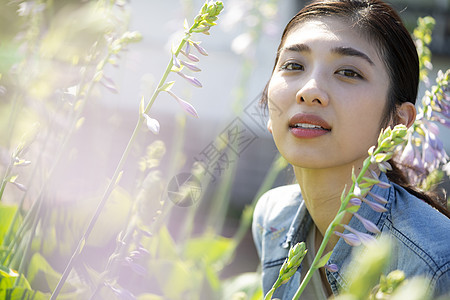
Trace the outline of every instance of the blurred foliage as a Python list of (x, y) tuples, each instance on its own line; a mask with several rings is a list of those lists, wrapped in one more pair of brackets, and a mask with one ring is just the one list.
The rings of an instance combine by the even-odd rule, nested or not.
[(394, 270), (387, 275), (383, 275), (383, 270), (389, 262), (390, 258), (391, 248), (389, 240), (385, 239), (380, 239), (363, 250), (353, 254), (353, 259), (349, 267), (352, 275), (348, 283), (348, 289), (341, 291), (341, 294), (334, 299), (339, 300), (390, 300), (395, 299), (423, 300), (432, 299), (428, 289), (429, 283), (425, 278), (417, 277), (410, 279), (405, 279), (404, 273), (399, 270)]
[[(140, 40), (139, 33), (128, 31), (129, 7), (126, 0), (70, 1), (38, 0), (34, 1), (3, 1), (0, 5), (0, 27), (9, 29), (0, 32), (0, 166), (4, 175), (0, 190), (0, 299), (48, 299), (64, 275), (64, 269), (86, 227), (106, 185), (113, 184), (114, 188), (100, 215), (89, 239), (81, 241), (80, 255), (59, 294), (57, 299), (206, 299), (228, 297), (227, 290), (236, 287), (229, 283), (238, 280), (255, 299), (262, 294), (255, 280), (230, 279), (227, 284), (220, 273), (233, 261), (237, 248), (250, 228), (253, 208), (260, 195), (271, 187), (278, 174), (286, 167), (286, 162), (277, 157), (252, 202), (244, 209), (238, 229), (232, 237), (223, 236), (222, 231), (233, 182), (233, 169), (222, 177), (218, 193), (212, 197), (209, 215), (213, 216), (201, 231), (194, 234), (194, 219), (205, 213), (196, 204), (186, 209), (186, 217), (180, 222), (180, 232), (172, 230), (170, 222), (175, 205), (164, 200), (169, 176), (161, 171), (161, 161), (167, 153), (165, 143), (157, 140), (147, 146), (148, 138), (133, 149), (137, 174), (131, 188), (119, 186), (123, 172), (113, 181), (106, 179), (92, 183), (96, 189), (84, 189), (83, 183), (89, 181), (90, 175), (73, 173), (67, 181), (66, 168), (82, 163), (77, 160), (78, 149), (73, 142), (74, 138), (83, 139), (84, 124), (90, 120), (85, 107), (94, 107), (103, 90), (118, 94), (118, 86), (108, 75), (107, 66), (119, 66), (121, 52), (126, 51), (129, 44)], [(170, 153), (169, 175), (175, 173), (187, 163), (182, 150), (184, 146), (184, 119), (179, 119), (178, 129)], [(210, 179), (200, 175), (205, 171), (197, 164), (192, 167), (192, 173), (201, 178), (202, 187), (208, 187)], [(233, 290), (233, 299), (245, 292)], [(93, 161), (103, 158), (92, 157)]]

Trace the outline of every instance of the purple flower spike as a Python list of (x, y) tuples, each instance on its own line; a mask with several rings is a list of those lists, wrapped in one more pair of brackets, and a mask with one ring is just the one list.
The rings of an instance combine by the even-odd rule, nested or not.
[(196, 62), (200, 61), (198, 60), (200, 59), (196, 56), (192, 54), (184, 52), (183, 50), (179, 51), (187, 58), (191, 61)]
[(334, 234), (335, 234), (338, 236), (343, 238), (345, 242), (351, 246), (359, 246), (361, 243), (360, 239), (354, 234), (352, 233), (345, 234), (335, 231), (334, 230)]
[(360, 206), (362, 202), (359, 198), (353, 198), (349, 200), (349, 203), (355, 206)]
[(358, 218), (358, 219), (369, 232), (376, 233), (376, 234), (380, 233), (380, 231), (376, 225), (372, 222), (364, 218), (358, 214), (356, 213), (353, 214), (353, 215)]
[(208, 56), (208, 54), (206, 50), (198, 44), (197, 43), (193, 43), (194, 47), (196, 48), (199, 53), (205, 56)]
[(329, 271), (333, 273), (338, 271), (339, 269), (337, 265), (335, 264), (327, 264), (323, 267)]
[(367, 193), (377, 202), (381, 204), (386, 204), (387, 202), (387, 200), (386, 199), (371, 192)]
[(167, 93), (168, 93), (173, 97), (176, 99), (179, 104), (183, 109), (184, 110), (195, 117), (198, 118), (198, 115), (195, 109), (192, 105), (175, 95), (172, 91), (168, 90)]
[(185, 66), (192, 71), (197, 72), (201, 71), (201, 69), (200, 69), (193, 64), (183, 61), (181, 61), (181, 64)]
[(178, 76), (179, 75), (185, 79), (194, 86), (197, 87), (201, 88), (202, 86), (202, 84), (195, 78), (191, 76), (185, 74), (181, 72), (177, 72)]
[(371, 209), (377, 212), (385, 212), (388, 210), (385, 207), (379, 204), (368, 200), (364, 198), (363, 201), (369, 205)]

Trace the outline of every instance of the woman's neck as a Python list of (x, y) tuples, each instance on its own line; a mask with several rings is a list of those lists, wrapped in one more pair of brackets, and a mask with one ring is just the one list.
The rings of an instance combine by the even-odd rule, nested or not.
[[(349, 189), (352, 183), (351, 174), (353, 166), (355, 166), (355, 173), (358, 174), (364, 160), (359, 160), (349, 164), (337, 167), (324, 169), (307, 169), (294, 166), (294, 172), (301, 189), (302, 196), (305, 202), (307, 208), (316, 226), (323, 237), (329, 225), (336, 215), (341, 203), (340, 198), (345, 185)], [(327, 250), (331, 250), (340, 238), (334, 235), (330, 239)], [(346, 214), (341, 223), (347, 224), (351, 218), (351, 214)], [(335, 229), (342, 232), (343, 228), (340, 226)]]

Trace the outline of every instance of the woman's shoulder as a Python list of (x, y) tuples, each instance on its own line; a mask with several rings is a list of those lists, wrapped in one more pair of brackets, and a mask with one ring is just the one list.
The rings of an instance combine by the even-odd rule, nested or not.
[(405, 268), (413, 274), (423, 272), (423, 268), (428, 269), (428, 273), (438, 288), (442, 288), (442, 281), (448, 286), (450, 283), (450, 241), (447, 237), (450, 230), (450, 220), (444, 215), (425, 202), (398, 185), (394, 184), (393, 189), (395, 196), (391, 204), (390, 212), (387, 217), (385, 225), (389, 228), (389, 232), (397, 241), (396, 246), (402, 255), (394, 258), (396, 264)]
[(268, 191), (261, 196), (258, 201), (255, 208), (254, 217), (257, 218), (266, 220), (280, 218), (285, 218), (294, 217), (295, 214), (299, 205), (302, 200), (300, 189), (298, 184), (292, 184), (274, 188)]
[[(450, 232), (450, 219), (427, 203), (416, 196), (410, 193), (405, 189), (397, 184), (393, 184), (394, 191), (395, 195), (394, 200), (391, 204), (391, 211), (390, 218), (400, 226), (401, 225), (412, 228), (417, 228), (421, 232), (427, 235), (440, 232)], [(450, 246), (450, 240), (448, 242)]]

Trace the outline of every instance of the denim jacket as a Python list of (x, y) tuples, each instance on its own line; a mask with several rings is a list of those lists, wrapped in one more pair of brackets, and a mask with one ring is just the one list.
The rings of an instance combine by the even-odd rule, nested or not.
[[(426, 276), (430, 281), (430, 286), (435, 296), (450, 294), (450, 220), (442, 214), (423, 201), (412, 195), (400, 186), (388, 181), (387, 176), (382, 172), (380, 179), (391, 184), (390, 188), (373, 187), (371, 192), (384, 198), (388, 201), (385, 207), (387, 211), (382, 213), (374, 212), (364, 201), (357, 213), (376, 224), (382, 235), (388, 235), (392, 242), (393, 251), (390, 263), (384, 274), (397, 269), (404, 271), (407, 278), (418, 275)], [(279, 269), (286, 258), (290, 246), (305, 240), (309, 229), (312, 224), (312, 220), (303, 201), (298, 184), (294, 184), (273, 189), (264, 194), (259, 200), (255, 209), (252, 230), (255, 243), (262, 266), (262, 283), (264, 295), (268, 292), (278, 277)], [(352, 248), (340, 237), (327, 264), (337, 264), (339, 271), (332, 273), (326, 270), (327, 279), (334, 294), (338, 294), (340, 289), (346, 289), (351, 272), (348, 267), (351, 259)], [(301, 266), (288, 283), (282, 286), (275, 292), (274, 297), (282, 299), (292, 299), (301, 281), (300, 274)], [(349, 222), (349, 226), (361, 232), (371, 234), (363, 226), (357, 218), (353, 217)], [(373, 200), (370, 196), (366, 196), (368, 200)]]

